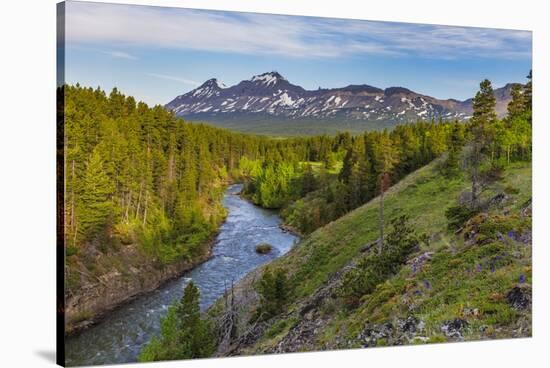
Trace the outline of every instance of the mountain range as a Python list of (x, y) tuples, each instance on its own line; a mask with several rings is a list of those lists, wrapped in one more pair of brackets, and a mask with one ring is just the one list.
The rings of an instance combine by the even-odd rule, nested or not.
[[(340, 88), (308, 90), (291, 83), (278, 72), (273, 71), (257, 75), (248, 80), (244, 80), (233, 86), (228, 87), (215, 78), (208, 80), (198, 87), (173, 99), (165, 107), (186, 120), (207, 122), (224, 127), (247, 132), (281, 135), (332, 133), (345, 130), (355, 132), (371, 129), (391, 128), (397, 124), (411, 121), (436, 119), (465, 121), (472, 116), (472, 100), (440, 99), (418, 93), (403, 87), (391, 87), (383, 89), (364, 84), (350, 85)], [(497, 103), (496, 109), (499, 116), (503, 116), (511, 98), (510, 93), (513, 82), (494, 90)]]

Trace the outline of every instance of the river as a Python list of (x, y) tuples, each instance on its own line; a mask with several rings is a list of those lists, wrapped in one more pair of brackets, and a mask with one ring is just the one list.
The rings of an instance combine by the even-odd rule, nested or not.
[[(160, 329), (160, 319), (166, 312), (169, 305), (182, 296), (184, 287), (192, 280), (200, 290), (200, 303), (203, 310), (224, 294), (225, 286), (230, 284), (232, 280), (237, 281), (255, 268), (288, 252), (297, 241), (297, 237), (280, 229), (281, 220), (276, 212), (260, 208), (241, 198), (239, 194), (242, 188), (241, 183), (229, 186), (223, 198), (223, 204), (228, 210), (226, 221), (222, 224), (213, 246), (213, 255), (210, 259), (178, 278), (165, 284), (157, 290), (139, 297), (111, 312), (99, 323), (66, 340), (66, 366), (73, 366), (124, 363), (135, 362), (140, 350)], [(263, 241), (274, 246), (271, 253), (261, 256), (255, 252), (255, 246)]]

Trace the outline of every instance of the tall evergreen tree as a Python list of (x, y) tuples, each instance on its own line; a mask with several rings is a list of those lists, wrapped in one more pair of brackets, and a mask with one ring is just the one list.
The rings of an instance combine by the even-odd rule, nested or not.
[(166, 316), (161, 320), (161, 333), (159, 338), (153, 338), (149, 344), (141, 351), (139, 358), (140, 361), (150, 361), (180, 359), (194, 359), (208, 357), (214, 352), (216, 345), (216, 341), (213, 329), (210, 321), (201, 317), (199, 305), (199, 290), (191, 281), (186, 287), (183, 295), (179, 302), (171, 306)]
[(476, 94), (473, 100), (473, 116), (471, 120), (471, 131), (472, 135), (470, 149), (468, 153), (468, 165), (470, 173), (471, 185), (471, 204), (472, 208), (478, 207), (479, 194), (481, 187), (481, 169), (484, 159), (484, 152), (488, 146), (492, 146), (492, 130), (496, 117), (495, 107), (496, 103), (491, 82), (486, 79), (480, 83), (480, 89)]
[(82, 180), (80, 199), (79, 214), (80, 231), (86, 236), (97, 235), (101, 230), (110, 220), (113, 214), (113, 203), (111, 197), (114, 191), (113, 185), (111, 181), (104, 171), (103, 163), (98, 149), (94, 149), (88, 162), (84, 176)]
[(525, 110), (526, 103), (525, 100), (524, 91), (522, 90), (522, 86), (518, 84), (513, 84), (511, 91), (511, 100), (508, 104), (507, 109), (507, 119), (510, 120), (515, 118), (521, 115)]

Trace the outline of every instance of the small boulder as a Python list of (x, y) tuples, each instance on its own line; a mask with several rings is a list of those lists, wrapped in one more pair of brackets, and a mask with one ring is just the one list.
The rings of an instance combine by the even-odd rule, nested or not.
[(531, 289), (530, 285), (526, 284), (520, 284), (511, 289), (508, 293), (506, 297), (509, 305), (513, 308), (518, 310), (522, 310), (527, 308), (531, 306)]
[(256, 253), (261, 254), (267, 254), (271, 252), (272, 250), (272, 245), (271, 245), (267, 243), (261, 243), (263, 244), (258, 244), (255, 249)]
[(441, 330), (447, 337), (455, 339), (462, 340), (463, 336), (462, 332), (468, 325), (467, 321), (459, 318), (455, 318), (455, 319), (444, 322), (441, 327)]

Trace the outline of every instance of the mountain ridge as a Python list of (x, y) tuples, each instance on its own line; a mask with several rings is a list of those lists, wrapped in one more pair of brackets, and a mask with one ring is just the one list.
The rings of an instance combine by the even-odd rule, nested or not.
[[(213, 78), (206, 81), (198, 87), (184, 94), (178, 96), (164, 106), (178, 116), (188, 120), (212, 122), (216, 125), (247, 131), (256, 129), (255, 124), (267, 120), (278, 126), (273, 129), (286, 130), (293, 127), (291, 122), (298, 122), (296, 126), (307, 125), (314, 131), (317, 124), (326, 128), (333, 124), (341, 129), (344, 122), (345, 130), (357, 130), (390, 128), (398, 124), (411, 121), (436, 119), (465, 121), (472, 116), (472, 98), (462, 101), (455, 99), (441, 99), (418, 93), (402, 86), (394, 86), (383, 89), (366, 84), (351, 84), (346, 87), (311, 90), (307, 90), (300, 86), (293, 84), (276, 71), (259, 74), (231, 86), (226, 86), (217, 79)], [(509, 83), (502, 87), (494, 90), (497, 101), (496, 111), (499, 116), (504, 116), (507, 105), (511, 98), (510, 93), (513, 83)], [(235, 126), (234, 121), (240, 122)]]

